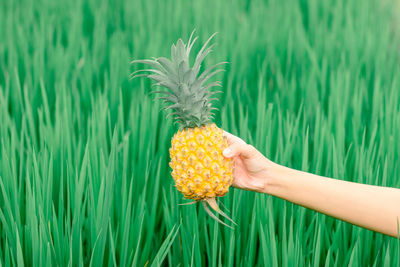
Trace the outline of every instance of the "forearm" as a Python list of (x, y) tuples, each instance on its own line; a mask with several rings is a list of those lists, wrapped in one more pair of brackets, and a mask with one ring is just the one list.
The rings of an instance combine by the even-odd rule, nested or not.
[(368, 185), (355, 183), (323, 177), (307, 173), (276, 165), (268, 176), (264, 192), (284, 199), (294, 203), (317, 211), (351, 223), (365, 228), (396, 237), (398, 236), (398, 225), (400, 218), (400, 189)]

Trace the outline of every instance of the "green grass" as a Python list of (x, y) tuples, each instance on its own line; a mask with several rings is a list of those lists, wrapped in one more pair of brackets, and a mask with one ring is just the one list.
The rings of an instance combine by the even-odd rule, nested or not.
[(400, 92), (400, 48), (398, 20), (395, 16), (400, 10), (387, 1), (369, 0), (208, 1), (164, 0), (138, 1), (108, 0), (90, 1), (16, 0), (0, 2), (0, 266), (234, 266), (400, 266), (400, 243), (395, 239), (348, 224), (270, 196), (233, 189), (222, 200), (239, 226), (234, 230), (220, 225), (207, 216), (199, 205), (181, 206), (183, 196), (175, 190), (168, 165), (169, 142), (176, 128), (159, 110), (161, 104), (148, 95), (150, 85), (149, 81), (127, 79), (134, 68), (128, 63), (133, 59), (169, 55), (170, 45), (180, 37), (186, 40), (195, 27), (202, 43), (213, 32), (219, 32), (215, 49), (206, 61), (207, 66), (220, 61), (230, 61), (226, 72), (219, 76), (223, 84), (217, 124), (251, 143), (271, 159), (281, 164), (322, 175), (370, 184), (400, 187)]

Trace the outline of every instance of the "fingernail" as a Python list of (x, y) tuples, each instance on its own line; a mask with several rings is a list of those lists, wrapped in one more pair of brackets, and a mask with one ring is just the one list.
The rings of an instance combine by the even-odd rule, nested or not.
[(226, 157), (232, 157), (233, 156), (233, 152), (230, 148), (226, 148), (223, 152), (223, 155)]

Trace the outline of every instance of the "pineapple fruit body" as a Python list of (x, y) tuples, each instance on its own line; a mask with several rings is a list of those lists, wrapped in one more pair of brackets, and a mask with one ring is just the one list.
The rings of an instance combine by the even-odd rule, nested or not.
[(221, 152), (228, 146), (226, 138), (223, 135), (223, 130), (219, 128), (214, 123), (199, 127), (185, 129), (176, 133), (172, 139), (170, 151), (172, 174), (177, 189), (183, 194), (185, 198), (196, 200), (196, 201), (223, 196), (228, 192), (233, 180), (233, 160), (224, 158)]

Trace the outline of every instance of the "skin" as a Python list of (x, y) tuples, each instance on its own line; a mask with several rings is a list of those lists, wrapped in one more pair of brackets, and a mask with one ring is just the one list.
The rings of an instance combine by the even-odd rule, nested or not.
[(399, 238), (400, 220), (400, 189), (355, 183), (316, 175), (292, 169), (275, 163), (268, 159), (254, 147), (245, 143), (242, 139), (224, 131), (230, 146), (223, 151), (225, 158), (233, 158), (235, 163), (234, 179), (233, 186), (238, 188), (272, 195), (350, 223), (371, 230), (394, 237)]

